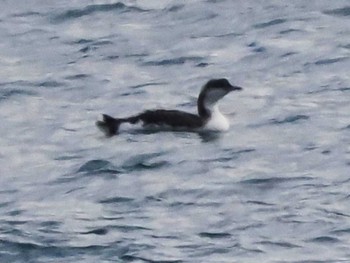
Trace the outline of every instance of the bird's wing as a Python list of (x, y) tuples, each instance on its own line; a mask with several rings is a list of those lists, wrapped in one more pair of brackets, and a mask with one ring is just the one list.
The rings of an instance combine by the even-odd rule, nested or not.
[(168, 125), (174, 127), (200, 128), (203, 124), (203, 120), (197, 115), (181, 111), (175, 110), (148, 110), (139, 115), (139, 117), (145, 124), (156, 125)]

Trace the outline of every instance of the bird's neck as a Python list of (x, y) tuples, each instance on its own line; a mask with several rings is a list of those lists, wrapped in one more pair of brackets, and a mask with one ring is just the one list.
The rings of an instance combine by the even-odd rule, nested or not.
[(212, 105), (209, 105), (208, 101), (207, 100), (204, 92), (202, 91), (199, 95), (197, 102), (197, 106), (198, 114), (203, 120), (206, 120), (210, 118), (212, 111)]
[(205, 129), (215, 131), (227, 131), (229, 127), (229, 122), (225, 116), (221, 113), (217, 104), (215, 104), (211, 109), (210, 113), (210, 117), (206, 120), (205, 125)]
[(197, 103), (198, 113), (201, 118), (205, 120), (209, 119), (214, 113), (218, 113), (221, 114), (218, 107), (217, 103), (206, 100), (203, 97), (199, 96)]

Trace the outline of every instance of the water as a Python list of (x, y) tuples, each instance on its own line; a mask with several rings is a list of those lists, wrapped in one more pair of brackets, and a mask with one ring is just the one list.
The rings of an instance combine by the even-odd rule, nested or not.
[[(350, 230), (349, 188), (350, 148), (350, 81), (349, 77), (350, 57), (349, 1), (230, 1), (226, 0), (164, 1), (34, 1), (5, 0), (1, 2), (0, 25), (0, 105), (1, 127), (0, 146), (0, 262), (311, 262), (349, 262)], [(231, 83), (244, 87), (244, 92), (228, 95), (219, 105), (232, 124), (229, 132), (218, 136), (203, 136), (193, 133), (124, 133), (111, 139), (105, 139), (93, 125), (101, 113), (124, 116), (152, 108), (174, 108), (195, 111), (196, 98), (201, 87), (209, 78), (227, 77)]]

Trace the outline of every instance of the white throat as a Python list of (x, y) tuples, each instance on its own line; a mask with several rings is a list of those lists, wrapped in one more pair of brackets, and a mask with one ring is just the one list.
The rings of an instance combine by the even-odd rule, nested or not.
[(210, 117), (205, 126), (206, 131), (207, 130), (214, 131), (227, 131), (229, 128), (229, 122), (225, 116), (221, 113), (217, 104), (216, 103), (212, 104), (208, 103), (205, 105), (206, 109), (210, 112)]

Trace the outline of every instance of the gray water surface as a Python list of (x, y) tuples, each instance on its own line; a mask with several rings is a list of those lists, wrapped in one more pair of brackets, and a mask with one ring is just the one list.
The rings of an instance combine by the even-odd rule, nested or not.
[[(83, 1), (3, 0), (0, 5), (0, 126), (0, 262), (279, 262), (350, 262), (350, 210), (349, 206), (350, 170), (350, 5), (349, 1), (231, 1), (227, 0), (165, 1)], [(230, 121), (231, 127), (227, 133), (211, 136), (182, 132), (138, 133), (123, 133), (114, 138), (105, 139), (93, 124), (102, 112), (121, 117), (156, 108), (182, 109), (191, 112), (196, 112), (196, 98), (201, 87), (209, 78), (227, 77), (233, 84), (245, 87), (243, 92), (228, 95), (219, 105)]]

